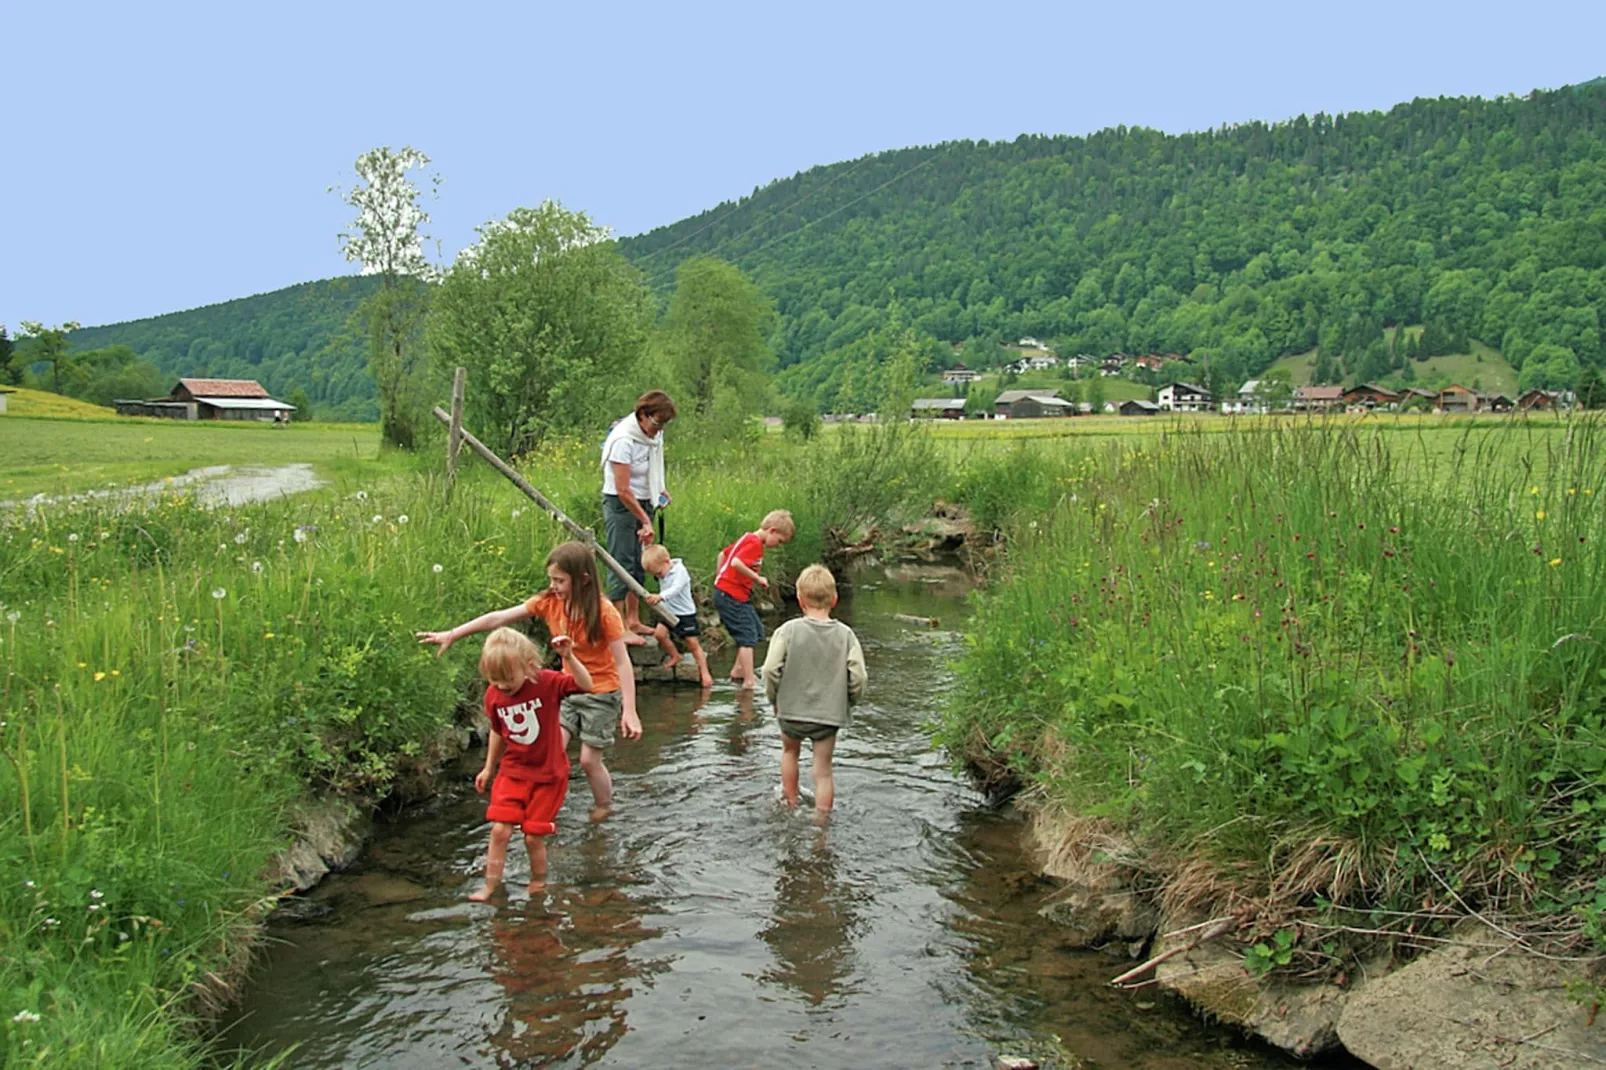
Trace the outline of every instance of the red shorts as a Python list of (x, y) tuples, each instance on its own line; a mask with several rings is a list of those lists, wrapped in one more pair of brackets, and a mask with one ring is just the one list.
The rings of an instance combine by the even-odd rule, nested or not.
[(507, 772), (499, 772), (492, 784), (486, 820), (518, 825), (526, 835), (552, 835), (555, 831), (554, 820), (565, 799), (568, 785), (567, 779), (552, 782), (536, 783)]

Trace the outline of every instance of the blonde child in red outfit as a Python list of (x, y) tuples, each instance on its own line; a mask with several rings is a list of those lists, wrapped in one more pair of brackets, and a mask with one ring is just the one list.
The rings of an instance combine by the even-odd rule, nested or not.
[(552, 637), (565, 636), (573, 640), (575, 657), (588, 669), (592, 679), (591, 694), (572, 694), (563, 699), (560, 712), (565, 748), (574, 736), (581, 737), (580, 763), (592, 790), (595, 806), (593, 818), (603, 817), (612, 802), (612, 781), (604, 761), (604, 751), (613, 745), (615, 729), (626, 739), (639, 739), (643, 731), (637, 714), (633, 668), (626, 649), (624, 625), (617, 609), (602, 597), (591, 549), (579, 542), (566, 542), (553, 549), (547, 559), (548, 588), (519, 605), (485, 614), (445, 632), (417, 632), (419, 642), (436, 645), (442, 655), (458, 638), (510, 625), (533, 616), (545, 620)]
[(570, 768), (559, 720), (560, 703), (568, 696), (588, 692), (592, 684), (590, 673), (575, 655), (573, 642), (566, 636), (554, 636), (551, 647), (562, 656), (565, 672), (540, 669), (538, 649), (528, 637), (509, 628), (499, 628), (487, 639), (480, 660), (481, 675), (488, 683), (483, 703), (492, 727), (484, 766), (474, 780), (477, 793), (491, 793), (486, 816), (492, 826), (483, 887), (469, 898), (484, 902), (496, 893), (504, 873), (507, 847), (515, 827), (522, 828), (531, 864), (530, 893), (544, 888), (547, 865), (546, 837), (555, 832), (555, 819), (567, 794)]

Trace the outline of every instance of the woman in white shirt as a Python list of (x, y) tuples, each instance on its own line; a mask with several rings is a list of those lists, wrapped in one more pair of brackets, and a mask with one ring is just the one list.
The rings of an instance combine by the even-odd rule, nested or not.
[[(603, 512), (607, 550), (639, 583), (644, 576), (640, 558), (642, 548), (654, 542), (653, 516), (670, 500), (664, 481), (663, 430), (676, 416), (676, 406), (664, 391), (652, 390), (638, 398), (633, 414), (615, 423), (602, 446)], [(636, 597), (628, 591), (619, 577), (609, 575), (608, 596), (620, 610), (632, 645), (643, 645), (653, 629), (641, 622)]]

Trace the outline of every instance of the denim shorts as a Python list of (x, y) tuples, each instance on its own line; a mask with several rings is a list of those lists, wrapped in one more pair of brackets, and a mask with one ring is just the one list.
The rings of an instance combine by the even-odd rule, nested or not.
[(714, 592), (714, 603), (722, 624), (738, 647), (756, 647), (764, 638), (764, 629), (758, 614), (750, 601), (739, 601), (717, 587)]

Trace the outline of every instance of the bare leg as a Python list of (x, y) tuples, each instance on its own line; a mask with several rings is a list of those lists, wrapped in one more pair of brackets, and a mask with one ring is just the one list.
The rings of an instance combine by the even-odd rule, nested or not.
[(801, 742), (783, 734), (783, 752), (781, 764), (781, 779), (783, 802), (790, 808), (796, 809), (799, 799), (799, 762)]
[(596, 809), (605, 810), (612, 805), (612, 790), (611, 777), (605, 765), (603, 751), (582, 741), (580, 753), (580, 763), (592, 791)]
[(698, 670), (700, 686), (705, 689), (712, 687), (714, 681), (709, 670), (706, 655), (697, 637), (687, 637), (685, 641), (687, 648), (692, 655)]
[(627, 594), (624, 600), (614, 602), (615, 608), (619, 610), (625, 629), (623, 640), (627, 646), (639, 646), (646, 645), (646, 636), (653, 631), (641, 624), (637, 611), (637, 603), (634, 594)]
[(815, 793), (815, 804), (816, 814), (822, 817), (829, 814), (834, 804), (834, 790), (833, 759), (836, 736), (831, 737), (813, 742), (813, 752), (812, 775)]
[(470, 895), (470, 900), (480, 902), (489, 900), (499, 887), (505, 870), (506, 850), (511, 838), (513, 827), (510, 823), (493, 822), (485, 871), (485, 883), (481, 890)]
[(547, 870), (547, 852), (546, 837), (526, 835), (524, 839), (530, 860), (531, 876), (528, 891), (533, 895), (544, 889)]
[(736, 665), (732, 678), (737, 680), (739, 688), (747, 690), (756, 689), (756, 676), (754, 668), (754, 647), (739, 647)]
[(653, 629), (653, 633), (659, 645), (665, 652), (667, 656), (663, 664), (664, 668), (673, 668), (681, 661), (681, 655), (671, 636), (667, 625), (660, 623)]

